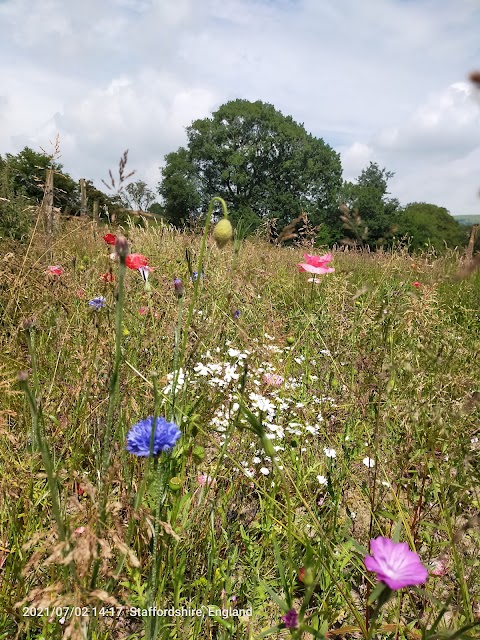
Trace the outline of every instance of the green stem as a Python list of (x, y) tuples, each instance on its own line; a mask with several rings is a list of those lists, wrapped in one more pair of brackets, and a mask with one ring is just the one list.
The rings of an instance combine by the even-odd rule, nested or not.
[[(125, 254), (120, 257), (119, 279), (118, 294), (116, 308), (115, 333), (115, 359), (110, 382), (109, 402), (107, 416), (103, 447), (103, 454), (100, 471), (101, 494), (99, 510), (99, 516), (96, 529), (97, 536), (101, 536), (101, 529), (106, 525), (106, 511), (110, 484), (107, 482), (105, 477), (111, 460), (112, 450), (112, 446), (111, 437), (113, 429), (113, 421), (114, 411), (118, 402), (119, 380), (119, 372), (122, 355), (121, 347), (122, 335), (122, 326), (124, 295), (124, 282), (126, 267)], [(101, 562), (100, 554), (94, 564), (92, 572), (91, 583), (90, 588), (94, 590)], [(98, 551), (100, 551), (99, 544)]]
[(54, 516), (56, 521), (60, 540), (64, 541), (66, 537), (66, 530), (61, 513), (58, 485), (49, 451), (41, 427), (41, 412), (37, 404), (36, 399), (29, 386), (26, 377), (20, 374), (19, 384), (26, 396), (30, 406), (32, 417), (32, 425), (37, 444), (41, 452), (43, 464), (45, 468)]

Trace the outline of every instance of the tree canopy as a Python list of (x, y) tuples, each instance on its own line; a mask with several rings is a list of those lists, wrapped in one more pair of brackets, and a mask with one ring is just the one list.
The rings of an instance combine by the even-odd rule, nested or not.
[(397, 221), (398, 226), (396, 237), (407, 237), (412, 250), (425, 249), (428, 245), (432, 246), (438, 251), (445, 250), (445, 246), (452, 247), (465, 245), (468, 239), (468, 230), (461, 226), (457, 220), (444, 208), (434, 204), (414, 202), (409, 204), (399, 213)]
[(204, 210), (212, 197), (216, 195), (224, 199), (231, 210), (233, 219), (241, 217), (257, 224), (269, 217), (278, 218), (280, 224), (285, 224), (302, 211), (307, 212), (313, 225), (323, 222), (336, 210), (342, 171), (339, 155), (321, 139), (315, 138), (289, 116), (284, 116), (271, 105), (258, 101), (236, 100), (224, 104), (209, 118), (195, 121), (187, 128), (188, 146), (166, 156), (159, 191), (164, 200), (167, 215), (172, 222), (177, 223)]
[(377, 163), (370, 162), (369, 166), (363, 169), (356, 182), (344, 182), (342, 190), (342, 200), (351, 212), (358, 212), (362, 228), (367, 230), (365, 234), (365, 243), (373, 247), (384, 243), (393, 233), (394, 225), (396, 221), (396, 215), (400, 205), (398, 200), (394, 198), (388, 198), (388, 182), (395, 174), (379, 167)]
[(22, 151), (15, 155), (7, 153), (5, 158), (4, 169), (8, 174), (16, 194), (25, 196), (34, 203), (40, 203), (43, 197), (47, 168), (51, 168), (55, 171), (54, 180), (54, 206), (61, 208), (64, 212), (77, 213), (79, 206), (79, 190), (78, 185), (63, 169), (62, 165), (55, 161), (45, 154), (37, 152), (26, 146)]

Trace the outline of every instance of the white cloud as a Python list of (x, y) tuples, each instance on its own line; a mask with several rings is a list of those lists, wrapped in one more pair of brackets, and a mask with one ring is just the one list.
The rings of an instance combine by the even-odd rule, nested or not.
[(185, 127), (232, 98), (268, 101), (342, 153), (346, 179), (353, 179), (371, 159), (397, 173), (390, 189), (403, 202), (427, 198), (458, 213), (476, 212), (480, 203), (476, 198), (480, 179), (470, 167), (480, 146), (478, 112), (463, 81), (475, 65), (471, 53), (477, 51), (479, 6), (474, 0), (417, 0), (371, 0), (366, 4), (350, 0), (178, 0), (169, 3), (164, 0), (84, 0), (81, 5), (53, 0), (5, 0), (0, 3), (0, 114), (0, 153), (20, 150), (25, 144), (46, 146), (58, 131), (61, 136), (64, 166), (73, 176), (99, 179), (115, 167), (123, 150), (130, 148), (129, 164), (138, 170), (138, 176), (156, 187), (164, 155), (186, 142)]

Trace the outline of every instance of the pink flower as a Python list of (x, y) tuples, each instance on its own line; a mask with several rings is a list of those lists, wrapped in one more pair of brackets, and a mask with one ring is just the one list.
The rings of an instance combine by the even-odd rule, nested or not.
[(76, 292), (76, 296), (79, 298), (84, 298), (85, 296), (85, 291), (82, 289), (77, 289)]
[(147, 265), (148, 260), (144, 255), (140, 254), (131, 254), (126, 256), (126, 266), (132, 270), (136, 270)]
[[(141, 315), (146, 315), (150, 313), (150, 311), (149, 307), (146, 307), (144, 306), (138, 309), (138, 313)], [(154, 318), (158, 319), (160, 316), (159, 312), (155, 311), (153, 311), (153, 314)]]
[(305, 262), (297, 264), (300, 272), (307, 272), (315, 274), (322, 274), (331, 273), (336, 270), (327, 266), (333, 257), (331, 253), (320, 256), (311, 255), (306, 253), (304, 256)]
[(109, 233), (107, 233), (103, 238), (106, 243), (110, 245), (115, 245), (116, 239), (117, 238), (116, 235)]
[(364, 562), (367, 570), (377, 573), (378, 579), (383, 582), (390, 588), (396, 590), (405, 587), (423, 584), (428, 579), (428, 571), (422, 564), (418, 555), (410, 550), (406, 543), (397, 543), (387, 538), (379, 537), (371, 541), (371, 547), (373, 556), (366, 556)]
[(85, 532), (86, 528), (83, 526), (76, 528), (74, 532), (77, 535), (81, 535)]
[(431, 575), (439, 577), (445, 576), (448, 572), (448, 568), (447, 563), (445, 558), (440, 558), (432, 561), (432, 567), (430, 571)]
[(107, 272), (103, 274), (99, 277), (105, 282), (108, 283), (112, 283), (114, 280), (114, 276), (112, 272)]
[(412, 286), (416, 288), (419, 288), (421, 285), (421, 283), (417, 281), (416, 281), (412, 283)]
[(262, 377), (262, 382), (266, 385), (268, 385), (274, 387), (279, 387), (283, 384), (284, 380), (285, 379), (281, 376), (277, 374), (265, 373)]
[(48, 266), (48, 267), (45, 273), (49, 275), (54, 275), (58, 276), (63, 275), (64, 271), (62, 267), (58, 265), (54, 265), (56, 266)]
[(204, 474), (200, 474), (197, 476), (197, 480), (200, 486), (205, 487), (203, 486), (210, 487), (214, 487), (216, 483), (216, 480), (208, 475)]

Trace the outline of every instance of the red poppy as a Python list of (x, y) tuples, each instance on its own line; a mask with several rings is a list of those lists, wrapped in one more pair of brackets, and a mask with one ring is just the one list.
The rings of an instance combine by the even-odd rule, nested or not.
[(421, 285), (421, 283), (417, 281), (416, 281), (412, 283), (412, 286), (416, 287), (414, 288), (419, 288)]
[(115, 245), (116, 241), (116, 235), (109, 233), (107, 233), (103, 238), (106, 243), (110, 245)]
[(140, 254), (131, 254), (126, 257), (126, 266), (131, 269), (134, 270), (147, 266), (148, 260), (144, 255)]
[(107, 272), (103, 274), (100, 277), (104, 282), (109, 283), (113, 282), (114, 280), (114, 276), (112, 272)]

